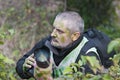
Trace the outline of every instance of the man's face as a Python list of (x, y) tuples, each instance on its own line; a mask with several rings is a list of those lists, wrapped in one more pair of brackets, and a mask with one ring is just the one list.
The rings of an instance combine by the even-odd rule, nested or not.
[(53, 24), (53, 26), (54, 28), (52, 33), (51, 34), (52, 38), (51, 43), (54, 47), (60, 48), (64, 48), (65, 47), (71, 43), (72, 43), (71, 35), (70, 30), (69, 30), (67, 25), (68, 21), (61, 21), (55, 20)]

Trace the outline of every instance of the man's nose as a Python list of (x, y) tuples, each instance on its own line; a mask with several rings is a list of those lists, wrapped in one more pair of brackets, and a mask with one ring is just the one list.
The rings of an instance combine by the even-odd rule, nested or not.
[(57, 37), (55, 30), (55, 28), (51, 34), (51, 36), (55, 38), (56, 37)]

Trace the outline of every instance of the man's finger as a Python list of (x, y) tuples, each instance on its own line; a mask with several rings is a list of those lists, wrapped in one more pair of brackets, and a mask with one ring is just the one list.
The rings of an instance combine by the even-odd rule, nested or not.
[(35, 61), (35, 59), (31, 57), (30, 58), (29, 56), (28, 61), (30, 61), (34, 63)]
[(32, 54), (27, 58), (31, 57), (34, 58), (34, 54)]
[(34, 54), (29, 55), (32, 57), (34, 57)]
[(32, 65), (35, 63), (29, 60), (28, 62), (27, 60), (27, 64), (34, 66)]
[(29, 68), (33, 67), (31, 66), (33, 65), (25, 64), (24, 67)]

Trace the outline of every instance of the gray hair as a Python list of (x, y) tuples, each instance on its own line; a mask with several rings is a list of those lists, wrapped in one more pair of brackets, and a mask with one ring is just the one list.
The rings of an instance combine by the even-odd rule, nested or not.
[(60, 13), (56, 16), (56, 20), (66, 21), (70, 21), (68, 22), (67, 23), (68, 28), (69, 30), (70, 28), (71, 32), (76, 32), (77, 31), (81, 33), (85, 32), (84, 31), (84, 22), (81, 16), (76, 12), (70, 11), (65, 12)]

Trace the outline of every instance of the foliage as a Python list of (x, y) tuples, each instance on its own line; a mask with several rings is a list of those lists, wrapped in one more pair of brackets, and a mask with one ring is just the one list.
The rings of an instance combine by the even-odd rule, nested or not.
[(102, 23), (105, 27), (108, 26), (110, 27), (112, 24), (114, 20), (115, 16), (115, 6), (113, 6), (113, 1), (115, 0), (68, 0), (67, 3), (67, 9), (70, 10), (76, 11), (80, 13), (80, 14), (83, 18), (85, 22), (85, 26), (88, 28), (89, 27), (97, 27), (101, 25)]
[[(119, 15), (117, 15), (116, 10), (115, 8), (119, 8), (120, 10), (119, 6), (114, 5), (115, 1), (115, 0), (67, 0), (67, 10), (72, 10), (78, 12), (84, 20), (85, 24), (85, 29), (92, 28), (90, 27), (98, 28), (98, 30), (100, 30), (104, 32), (109, 35), (111, 39), (114, 39), (120, 36), (120, 32), (119, 34), (120, 30), (119, 19), (118, 20), (119, 16), (118, 18)], [(120, 3), (119, 2), (119, 1), (116, 0), (116, 2)]]
[(112, 40), (108, 46), (108, 53), (109, 53), (113, 50), (117, 51), (116, 52), (116, 53), (120, 53), (120, 38), (116, 38), (115, 40)]
[(12, 59), (8, 59), (10, 58), (4, 56), (4, 54), (3, 56), (1, 52), (0, 55), (0, 80), (7, 80), (5, 79), (10, 80), (16, 80), (15, 76), (14, 78), (15, 71), (14, 67), (12, 67), (15, 63)]
[(103, 32), (108, 35), (111, 39), (112, 40), (117, 38), (120, 37), (120, 32), (119, 34), (120, 30), (120, 29), (115, 27), (105, 27), (101, 25), (100, 27), (97, 27), (97, 29)]
[[(116, 51), (116, 53), (113, 58), (109, 58), (113, 61), (113, 65), (108, 69), (104, 69), (103, 66), (100, 65), (98, 61), (95, 57), (85, 56), (81, 56), (81, 61), (80, 59), (78, 63), (73, 63), (64, 70), (64, 75), (57, 79), (54, 80), (58, 80), (60, 79), (65, 80), (119, 80), (120, 78), (120, 38), (118, 38), (114, 40), (110, 42), (110, 43), (108, 47), (108, 53), (109, 53), (114, 50)], [(89, 66), (92, 70), (94, 74), (89, 73), (85, 74), (84, 68), (82, 67), (86, 64), (90, 65)], [(97, 74), (98, 73), (100, 74)]]
[(112, 64), (114, 65), (110, 67), (109, 72), (110, 75), (117, 80), (120, 79), (120, 38), (116, 38), (115, 40), (111, 41), (111, 42), (108, 47), (108, 52), (112, 52), (110, 51), (115, 50), (116, 51), (116, 55), (112, 58), (114, 64)]
[[(17, 78), (16, 74), (15, 67), (12, 66), (15, 66), (15, 61), (14, 60), (7, 57), (8, 56), (3, 55), (2, 51), (0, 51), (0, 80), (18, 80), (15, 78)], [(3, 45), (5, 40), (7, 39), (11, 39), (12, 35), (13, 37), (14, 31), (13, 29), (6, 30), (6, 32), (4, 32), (3, 28), (0, 28), (0, 45)]]
[[(37, 41), (42, 37), (48, 34), (49, 33), (44, 32), (43, 33), (44, 29), (48, 30), (48, 32), (51, 30), (50, 25), (46, 19), (46, 14), (47, 12), (45, 8), (43, 7), (37, 6), (30, 2), (30, 0), (25, 0), (21, 1), (17, 0), (13, 0), (11, 1), (0, 1), (0, 3), (3, 3), (4, 2), (4, 6), (5, 6), (0, 12), (0, 31), (4, 32), (0, 34), (0, 43), (3, 44), (3, 41), (6, 42), (8, 39), (11, 43), (15, 43), (13, 44), (14, 48), (12, 46), (10, 50), (13, 50), (11, 51), (16, 52), (17, 49), (17, 53), (18, 52), (22, 51), (31, 46), (35, 43), (35, 40), (37, 40)], [(5, 34), (7, 34), (9, 38), (6, 40), (4, 40), (3, 39), (3, 37), (1, 41), (1, 37)], [(16, 4), (11, 4), (13, 3), (18, 3)], [(8, 34), (11, 34), (11, 37), (10, 35)], [(12, 35), (12, 34), (16, 34), (14, 35)], [(5, 52), (7, 53), (6, 50)], [(41, 22), (40, 20), (41, 18)], [(44, 26), (46, 27), (43, 27)], [(12, 39), (9, 39), (10, 38)], [(30, 44), (31, 43), (33, 44)]]

